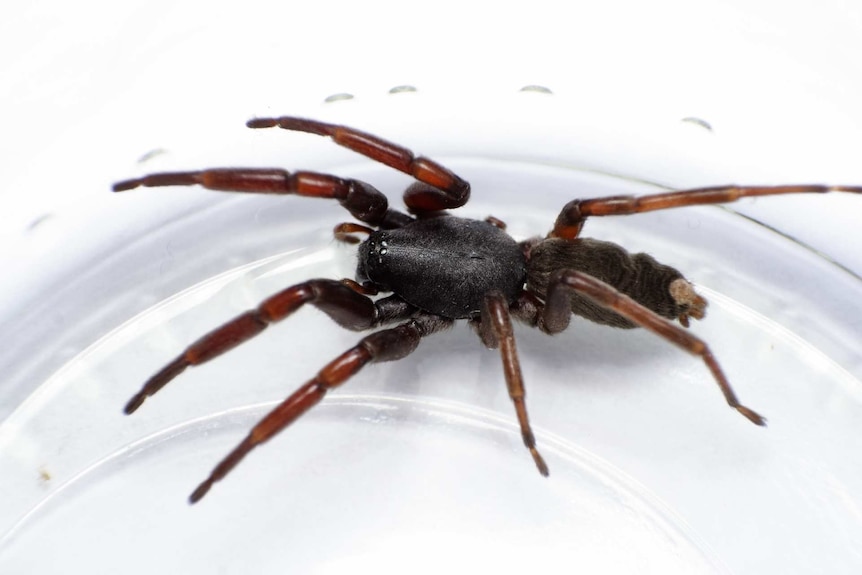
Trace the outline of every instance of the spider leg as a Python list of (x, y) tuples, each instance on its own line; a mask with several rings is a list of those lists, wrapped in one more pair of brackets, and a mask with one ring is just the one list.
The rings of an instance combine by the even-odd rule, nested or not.
[(637, 325), (647, 329), (684, 350), (702, 359), (718, 384), (728, 404), (756, 425), (765, 425), (766, 420), (756, 412), (740, 404), (720, 366), (705, 342), (681, 327), (664, 318), (607, 284), (587, 274), (572, 270), (560, 270), (552, 275), (548, 286), (544, 309), (539, 318), (539, 327), (548, 333), (557, 333), (564, 330), (568, 326), (571, 315), (570, 295), (573, 291), (585, 295), (601, 305), (625, 317)]
[(786, 185), (782, 186), (726, 186), (702, 188), (668, 192), (641, 196), (614, 196), (582, 200), (574, 200), (565, 205), (559, 215), (549, 236), (572, 239), (578, 236), (586, 219), (591, 216), (625, 215), (665, 209), (697, 205), (729, 203), (745, 197), (776, 195), (784, 194), (837, 192), (862, 193), (862, 187), (813, 185)]
[(507, 224), (503, 221), (493, 216), (490, 215), (485, 218), (485, 222), (489, 223), (502, 230), (506, 230)]
[(421, 338), (451, 325), (453, 321), (428, 314), (420, 314), (407, 322), (395, 327), (370, 334), (362, 339), (356, 346), (343, 353), (320, 370), (317, 375), (298, 389), (257, 423), (239, 445), (224, 458), (190, 496), (190, 503), (196, 503), (207, 493), (214, 483), (224, 478), (252, 449), (268, 440), (292, 423), (322, 399), (327, 391), (340, 385), (369, 363), (391, 361), (404, 358), (415, 350)]
[(267, 194), (293, 194), (302, 196), (335, 199), (355, 217), (364, 223), (385, 228), (401, 227), (414, 219), (406, 214), (388, 208), (388, 201), (384, 194), (369, 184), (358, 180), (341, 178), (331, 175), (305, 171), (290, 173), (285, 170), (274, 168), (215, 168), (192, 171), (156, 173), (118, 182), (113, 185), (113, 191), (118, 192), (141, 187), (181, 186), (200, 185), (210, 190)]
[(359, 244), (362, 240), (354, 234), (360, 234), (370, 235), (374, 230), (365, 226), (349, 222), (339, 224), (334, 227), (333, 232), (335, 239), (344, 243), (353, 244)]
[(300, 131), (329, 137), (338, 144), (383, 164), (412, 176), (421, 183), (409, 187), (404, 194), (404, 202), (412, 212), (430, 212), (461, 207), (468, 201), (470, 194), (470, 184), (445, 167), (427, 158), (415, 155), (408, 149), (373, 135), (348, 127), (307, 119), (293, 117), (253, 118), (246, 125), (251, 128), (268, 128), (277, 127), (288, 130)]
[(529, 451), (541, 475), (548, 476), (549, 472), (547, 465), (537, 449), (534, 435), (529, 422), (525, 401), (525, 391), (510, 316), (508, 303), (502, 294), (496, 292), (485, 296), (478, 331), (484, 344), (491, 349), (499, 347), (503, 364), (505, 378), (510, 398), (514, 404), (524, 444)]
[(328, 315), (341, 326), (356, 331), (364, 330), (380, 324), (403, 319), (414, 309), (397, 298), (392, 297), (374, 302), (345, 283), (327, 279), (318, 279), (304, 282), (281, 291), (268, 298), (255, 309), (245, 312), (205, 335), (189, 346), (185, 351), (150, 378), (128, 402), (123, 410), (129, 415), (139, 408), (148, 397), (156, 393), (188, 367), (202, 364), (230, 350), (262, 332), (269, 324), (286, 318), (306, 303), (310, 303)]

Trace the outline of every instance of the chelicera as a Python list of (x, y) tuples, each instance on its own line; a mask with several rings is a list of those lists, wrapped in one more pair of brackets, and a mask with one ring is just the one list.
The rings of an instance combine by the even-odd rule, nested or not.
[(740, 403), (706, 342), (686, 331), (690, 318), (703, 319), (707, 303), (680, 272), (642, 253), (632, 254), (614, 243), (579, 236), (588, 217), (631, 214), (694, 205), (728, 203), (744, 197), (802, 193), (844, 192), (862, 193), (862, 187), (809, 185), (709, 187), (641, 196), (619, 196), (571, 201), (563, 207), (548, 235), (518, 242), (506, 233), (504, 223), (492, 217), (483, 221), (456, 217), (447, 211), (463, 206), (470, 197), (470, 184), (443, 166), (382, 138), (348, 127), (293, 117), (252, 119), (248, 128), (279, 128), (331, 137), (336, 143), (412, 176), (416, 181), (402, 194), (409, 213), (390, 208), (384, 195), (367, 182), (305, 171), (290, 173), (281, 169), (237, 168), (158, 173), (115, 183), (114, 192), (140, 187), (200, 185), (211, 190), (294, 195), (335, 199), (361, 223), (341, 223), (334, 230), (337, 240), (359, 244), (356, 279), (312, 279), (287, 288), (200, 338), (153, 376), (124, 407), (129, 414), (188, 367), (205, 363), (260, 333), (270, 323), (283, 320), (305, 304), (312, 304), (347, 330), (362, 331), (385, 327), (362, 338), (355, 346), (338, 356), (263, 418), (192, 493), (189, 501), (197, 502), (257, 446), (272, 438), (367, 364), (401, 359), (413, 352), (423, 338), (465, 319), (487, 347), (500, 349), (505, 379), (525, 444), (541, 475), (548, 476), (548, 467), (537, 448), (527, 414), (524, 385), (512, 328), (512, 318), (552, 335), (567, 329), (572, 314), (616, 328), (643, 327), (703, 360), (728, 404), (756, 425), (765, 425), (764, 417)]

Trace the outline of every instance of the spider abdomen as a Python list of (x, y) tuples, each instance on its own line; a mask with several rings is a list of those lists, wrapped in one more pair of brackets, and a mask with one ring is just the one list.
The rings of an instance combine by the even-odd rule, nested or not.
[(407, 302), (427, 312), (454, 319), (474, 317), (478, 315), (485, 295), (495, 291), (500, 292), (511, 303), (517, 298), (524, 285), (526, 274), (526, 262), (520, 246), (504, 231), (487, 222), (446, 216), (418, 220), (400, 228), (373, 232), (359, 247), (358, 279), (367, 279), (383, 289), (391, 291)]
[[(570, 269), (586, 273), (608, 284), (658, 314), (669, 319), (678, 318), (686, 311), (686, 307), (677, 302), (672, 295), (671, 284), (684, 276), (676, 269), (658, 262), (649, 255), (642, 253), (632, 254), (614, 243), (587, 238), (568, 240), (550, 238), (540, 242), (531, 249), (527, 287), (545, 298), (550, 275), (557, 270)], [(572, 294), (571, 299), (572, 312), (597, 323), (623, 328), (636, 328), (634, 323), (580, 294)]]

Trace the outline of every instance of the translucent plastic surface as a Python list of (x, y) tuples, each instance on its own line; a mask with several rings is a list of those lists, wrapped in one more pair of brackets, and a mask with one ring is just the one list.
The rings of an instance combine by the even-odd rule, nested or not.
[[(497, 352), (486, 350), (464, 324), (424, 341), (413, 355), (396, 363), (369, 366), (284, 433), (256, 451), (197, 506), (187, 506), (186, 496), (259, 417), (360, 336), (340, 329), (321, 313), (307, 308), (221, 359), (183, 374), (129, 418), (120, 409), (142, 382), (196, 337), (283, 287), (311, 277), (351, 277), (355, 251), (330, 239), (331, 226), (350, 217), (335, 204), (298, 198), (233, 197), (200, 192), (139, 190), (136, 197), (160, 194), (173, 216), (143, 215), (138, 199), (113, 205), (114, 222), (150, 216), (159, 223), (127, 241), (77, 280), (77, 290), (127, 283), (100, 300), (100, 323), (56, 320), (51, 337), (75, 342), (116, 322), (85, 349), (63, 361), (0, 425), (0, 573), (183, 572), (453, 572), (754, 573), (854, 572), (862, 563), (862, 397), (860, 347), (862, 287), (860, 281), (786, 238), (719, 207), (590, 220), (584, 235), (616, 241), (681, 269), (710, 301), (707, 318), (690, 328), (710, 344), (743, 402), (769, 418), (769, 428), (759, 429), (727, 407), (703, 363), (646, 332), (608, 329), (575, 319), (567, 332), (552, 338), (519, 325), (516, 330), (534, 429), (552, 475), (539, 477), (520, 439)], [(462, 215), (501, 218), (518, 239), (547, 232), (562, 204), (571, 197), (657, 191), (646, 184), (565, 166), (444, 155), (436, 156), (472, 182), (475, 194)], [(376, 183), (394, 199), (408, 179), (362, 161), (329, 169)], [(22, 383), (39, 368), (17, 363)]]

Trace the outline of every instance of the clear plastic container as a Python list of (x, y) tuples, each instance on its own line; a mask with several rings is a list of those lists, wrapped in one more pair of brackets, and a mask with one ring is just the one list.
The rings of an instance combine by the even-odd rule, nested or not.
[[(198, 505), (189, 507), (186, 496), (259, 417), (361, 336), (342, 330), (315, 309), (307, 309), (211, 364), (188, 370), (130, 417), (121, 408), (142, 382), (201, 334), (283, 287), (313, 277), (352, 277), (355, 249), (332, 241), (331, 227), (351, 217), (335, 203), (318, 200), (224, 195), (187, 188), (130, 191), (38, 232), (43, 248), (14, 293), (2, 329), (16, 336), (0, 357), (7, 384), (0, 400), (0, 573), (183, 572), (447, 572), (760, 573), (855, 573), (862, 564), (862, 346), (862, 281), (803, 246), (724, 207), (703, 207), (589, 221), (584, 235), (614, 241), (680, 268), (710, 302), (707, 318), (690, 328), (709, 343), (743, 402), (768, 417), (770, 427), (758, 429), (728, 407), (703, 363), (642, 330), (615, 330), (575, 319), (567, 332), (553, 337), (516, 325), (531, 420), (552, 475), (542, 479), (522, 445), (496, 351), (487, 351), (465, 325), (426, 339), (412, 356), (395, 363), (369, 366), (281, 435), (256, 451)], [(320, 118), (357, 125), (442, 161), (473, 183), (473, 200), (458, 213), (479, 218), (494, 214), (518, 239), (547, 232), (563, 203), (575, 197), (658, 191), (661, 185), (686, 186), (699, 174), (713, 182), (741, 179), (728, 170), (729, 160), (691, 143), (691, 127), (669, 127), (665, 133), (623, 117), (600, 122), (569, 116), (553, 96), (533, 93), (459, 112), (413, 93), (375, 105), (332, 104), (322, 109)], [(231, 143), (147, 162), (142, 171), (246, 163), (324, 170), (373, 182), (395, 202), (409, 179), (312, 136), (274, 131), (255, 133), (261, 144), (230, 159)], [(52, 237), (80, 239), (64, 249)]]

